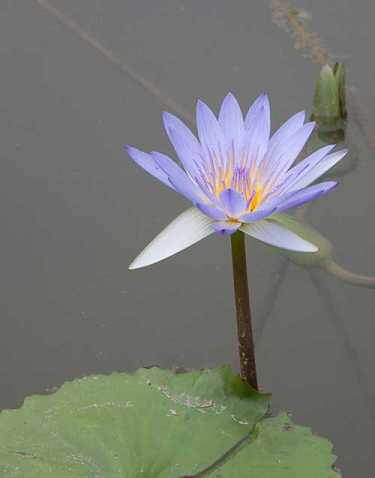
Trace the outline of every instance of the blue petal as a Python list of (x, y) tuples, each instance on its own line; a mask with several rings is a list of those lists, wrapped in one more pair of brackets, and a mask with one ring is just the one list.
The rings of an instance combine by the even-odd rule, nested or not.
[(195, 185), (187, 175), (176, 163), (167, 156), (161, 153), (156, 152), (152, 152), (151, 155), (155, 161), (157, 165), (161, 168), (168, 177), (170, 182), (176, 191), (178, 192), (194, 203), (201, 201), (205, 199), (202, 193), (199, 188)]
[(220, 195), (220, 201), (224, 209), (229, 216), (235, 218), (237, 217), (246, 210), (246, 201), (243, 196), (243, 195), (238, 192), (230, 188), (223, 191)]
[(326, 181), (294, 192), (288, 193), (284, 196), (280, 198), (276, 207), (278, 213), (286, 210), (292, 208), (300, 206), (307, 202), (314, 200), (326, 193), (336, 186), (338, 182), (332, 181)]
[(196, 172), (196, 168), (195, 161), (201, 161), (201, 148), (199, 142), (187, 126), (178, 118), (171, 114), (164, 112), (163, 115), (164, 126), (168, 136), (182, 164), (187, 172), (194, 176)]
[(252, 223), (260, 220), (270, 216), (276, 211), (276, 207), (271, 208), (258, 209), (255, 211), (250, 213), (244, 214), (239, 217), (239, 220), (244, 223)]
[(273, 150), (271, 155), (267, 159), (266, 171), (264, 176), (264, 180), (271, 180), (274, 182), (280, 180), (296, 159), (299, 154), (302, 150), (310, 136), (315, 126), (315, 122), (306, 123), (306, 124), (290, 137), (277, 145)]
[(168, 186), (174, 189), (168, 178), (166, 174), (159, 166), (152, 157), (151, 155), (131, 146), (127, 145), (124, 147), (129, 155), (134, 161), (137, 164), (150, 174)]
[(264, 92), (258, 97), (250, 107), (246, 115), (245, 120), (245, 129), (253, 128), (255, 123), (259, 120), (259, 114), (261, 111), (264, 116), (264, 120), (265, 134), (268, 140), (270, 135), (271, 125), (270, 105), (268, 97)]
[[(310, 157), (310, 162), (309, 167), (307, 167), (300, 176), (300, 177), (293, 185), (292, 190), (297, 190), (306, 187), (319, 178), (324, 174), (336, 164), (347, 154), (348, 150), (341, 150), (320, 158), (316, 157), (315, 156), (313, 161), (314, 153), (307, 158), (303, 162), (307, 161)], [(294, 169), (300, 165), (297, 165)]]
[(221, 221), (226, 219), (226, 216), (224, 212), (217, 208), (203, 203), (196, 203), (196, 206), (198, 209), (209, 217), (215, 220)]
[(225, 163), (226, 158), (223, 156), (226, 148), (226, 141), (221, 126), (212, 111), (205, 103), (198, 99), (196, 115), (198, 136), (203, 147), (206, 153), (210, 153), (223, 163)]
[(305, 113), (306, 112), (302, 111), (297, 113), (288, 119), (271, 137), (269, 143), (269, 150), (271, 150), (278, 144), (286, 140), (302, 127), (305, 119)]
[(305, 186), (297, 187), (301, 179), (320, 163), (322, 159), (326, 157), (329, 152), (336, 146), (334, 145), (328, 145), (319, 149), (301, 161), (295, 166), (288, 171), (282, 184), (281, 187), (283, 193), (300, 189)]
[(270, 108), (268, 98), (266, 95), (262, 95), (253, 105), (250, 109), (245, 121), (246, 132), (243, 141), (243, 154), (246, 159), (247, 157), (248, 167), (252, 164), (259, 164), (267, 150), (270, 132)]
[(217, 222), (212, 224), (213, 229), (218, 233), (224, 235), (230, 235), (234, 233), (234, 232), (238, 230), (241, 224), (227, 221), (220, 221), (222, 222)]
[(221, 126), (225, 137), (227, 141), (227, 145), (231, 145), (232, 143), (237, 147), (239, 146), (242, 140), (243, 135), (244, 131), (244, 123), (242, 114), (241, 109), (238, 102), (232, 93), (229, 93), (225, 98), (222, 103), (219, 114), (219, 123)]

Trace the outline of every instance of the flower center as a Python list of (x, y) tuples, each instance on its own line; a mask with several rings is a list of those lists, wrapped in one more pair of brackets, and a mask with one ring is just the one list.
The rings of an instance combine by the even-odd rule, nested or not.
[(252, 212), (256, 210), (264, 199), (265, 195), (265, 190), (261, 176), (261, 172), (253, 163), (250, 168), (246, 165), (245, 161), (241, 161), (236, 164), (234, 159), (235, 155), (232, 153), (224, 167), (222, 162), (218, 160), (217, 156), (212, 155), (210, 168), (206, 172), (206, 183), (213, 194), (218, 199), (223, 191), (227, 189), (231, 189), (241, 194), (246, 202), (246, 210)]
[(257, 178), (253, 179), (248, 170), (243, 170), (237, 169), (233, 171), (229, 168), (217, 182), (216, 180), (214, 187), (214, 195), (218, 198), (223, 191), (230, 188), (241, 194), (247, 202), (247, 211), (253, 212), (260, 204), (264, 196), (264, 188)]

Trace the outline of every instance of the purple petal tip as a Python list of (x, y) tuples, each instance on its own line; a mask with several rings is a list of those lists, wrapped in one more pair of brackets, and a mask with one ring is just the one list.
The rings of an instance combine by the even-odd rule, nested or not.
[(138, 151), (138, 149), (130, 145), (126, 144), (123, 146), (124, 151), (131, 157), (133, 158), (133, 155), (137, 153)]

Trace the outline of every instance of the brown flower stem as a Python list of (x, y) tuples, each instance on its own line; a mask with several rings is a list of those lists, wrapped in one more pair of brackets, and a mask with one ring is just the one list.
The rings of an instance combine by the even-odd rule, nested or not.
[(251, 320), (251, 314), (247, 273), (245, 242), (244, 232), (238, 231), (231, 235), (232, 260), (237, 322), (237, 327), (239, 346), (241, 377), (243, 381), (247, 383), (256, 390), (258, 390), (253, 334)]

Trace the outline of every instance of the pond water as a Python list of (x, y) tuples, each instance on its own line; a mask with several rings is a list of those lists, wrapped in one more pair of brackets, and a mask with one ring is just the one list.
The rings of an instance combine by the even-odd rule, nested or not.
[[(1, 263), (0, 408), (17, 408), (28, 394), (40, 393), (84, 374), (130, 371), (145, 365), (199, 368), (226, 362), (238, 367), (229, 240), (214, 236), (171, 259), (144, 270), (129, 272), (126, 266), (155, 235), (187, 205), (185, 201), (137, 168), (122, 150), (124, 142), (146, 149), (172, 152), (162, 128), (161, 113), (165, 109), (190, 118), (198, 96), (216, 107), (228, 91), (236, 93), (244, 109), (262, 90), (270, 93), (274, 128), (299, 109), (311, 111), (315, 81), (319, 72), (321, 55), (346, 62), (350, 91), (348, 124), (344, 135), (351, 155), (332, 173), (341, 179), (338, 189), (304, 210), (304, 218), (332, 242), (334, 260), (345, 269), (364, 275), (375, 275), (374, 231), (375, 119), (373, 2), (329, 1), (296, 1), (291, 11), (286, 1), (172, 1), (38, 0), (26, 2), (1, 1), (0, 9), (0, 59), (2, 67), (0, 98), (1, 154), (0, 207), (2, 220)], [(313, 426), (313, 431), (332, 440), (344, 476), (368, 476), (373, 468), (375, 412), (375, 383), (373, 369), (375, 357), (375, 290), (346, 282), (322, 268), (303, 267), (248, 238), (248, 254), (260, 387), (273, 393), (273, 410), (290, 409), (296, 422)]]

